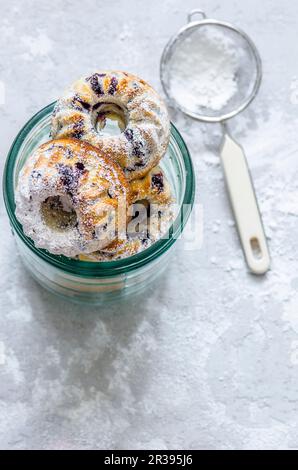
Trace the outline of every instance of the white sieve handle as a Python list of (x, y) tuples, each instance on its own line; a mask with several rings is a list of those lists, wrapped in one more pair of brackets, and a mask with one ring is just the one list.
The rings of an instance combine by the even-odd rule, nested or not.
[(249, 269), (255, 274), (265, 274), (270, 267), (270, 257), (260, 213), (252, 181), (244, 152), (241, 146), (234, 141), (226, 131), (222, 142), (220, 154), (226, 182), (242, 246)]

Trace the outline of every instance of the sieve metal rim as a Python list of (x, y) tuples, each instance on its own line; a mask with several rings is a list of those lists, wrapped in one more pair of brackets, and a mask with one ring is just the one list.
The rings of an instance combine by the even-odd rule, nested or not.
[[(189, 23), (182, 27), (167, 43), (163, 51), (160, 62), (160, 78), (163, 89), (169, 101), (190, 117), (203, 122), (216, 123), (227, 121), (241, 112), (254, 100), (259, 90), (262, 79), (262, 61), (256, 45), (248, 35), (241, 29), (228, 22), (207, 18), (203, 16), (204, 20), (192, 21), (191, 18), (191, 13), (189, 16)], [(176, 44), (186, 32), (205, 25), (214, 25), (229, 29), (242, 37), (248, 44), (252, 52), (256, 65), (256, 77), (253, 89), (250, 94), (243, 103), (233, 110), (228, 113), (217, 116), (208, 116), (190, 111), (178, 102), (170, 92), (169, 88), (166, 83), (165, 74), (166, 66), (166, 62)]]

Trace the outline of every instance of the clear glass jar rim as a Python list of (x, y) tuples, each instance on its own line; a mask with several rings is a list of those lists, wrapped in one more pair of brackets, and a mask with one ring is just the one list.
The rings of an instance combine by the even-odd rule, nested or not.
[(61, 269), (66, 272), (84, 277), (109, 277), (121, 274), (126, 274), (154, 260), (163, 254), (171, 247), (182, 232), (191, 212), (194, 201), (195, 189), (195, 182), (194, 171), (190, 155), (182, 136), (171, 122), (171, 134), (180, 149), (186, 172), (186, 179), (185, 190), (181, 207), (175, 220), (169, 230), (169, 237), (156, 241), (152, 246), (137, 254), (120, 260), (100, 262), (92, 262), (76, 260), (62, 256), (53, 255), (45, 250), (36, 248), (32, 240), (27, 237), (24, 233), (21, 225), (16, 218), (15, 213), (14, 188), (14, 165), (21, 146), (29, 133), (46, 115), (51, 114), (55, 104), (54, 102), (45, 107), (33, 116), (24, 126), (16, 137), (9, 151), (6, 162), (3, 175), (3, 190), (5, 206), (13, 229), (29, 249), (36, 255), (54, 267)]

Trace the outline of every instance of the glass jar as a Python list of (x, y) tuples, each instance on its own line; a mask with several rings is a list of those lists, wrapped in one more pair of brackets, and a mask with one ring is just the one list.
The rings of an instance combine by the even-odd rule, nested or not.
[(62, 256), (53, 255), (45, 250), (36, 248), (32, 240), (26, 237), (15, 215), (15, 206), (14, 191), (17, 183), (19, 172), (27, 159), (40, 144), (49, 140), (50, 125), (54, 102), (43, 109), (30, 119), (17, 136), (9, 152), (4, 172), (4, 198), (13, 233), (22, 259), (29, 272), (43, 286), (54, 293), (72, 300), (96, 304), (102, 304), (109, 300), (117, 299), (129, 294), (135, 293), (148, 286), (165, 268), (174, 243), (182, 232), (192, 209), (195, 191), (195, 185), (193, 168), (188, 150), (181, 136), (175, 127), (171, 124), (171, 135), (170, 142), (166, 155), (162, 160), (161, 165), (171, 185), (176, 204), (178, 208), (175, 221), (170, 228), (167, 237), (161, 239), (142, 252), (121, 260), (100, 262), (89, 262), (72, 259)]

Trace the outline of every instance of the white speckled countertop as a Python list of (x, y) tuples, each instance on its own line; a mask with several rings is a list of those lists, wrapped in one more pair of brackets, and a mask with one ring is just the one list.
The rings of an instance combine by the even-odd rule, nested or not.
[(160, 54), (169, 37), (185, 22), (186, 12), (193, 7), (203, 8), (211, 16), (237, 24), (250, 34), (259, 48), (264, 64), (264, 79), (260, 94), (250, 109), (232, 123), (233, 134), (246, 149), (269, 239), (272, 258), (272, 270), (265, 278), (255, 278), (247, 272), (225, 193), (222, 173), (217, 156), (220, 128), (200, 124), (172, 112), (172, 118), (183, 135), (192, 154), (197, 176), (197, 200), (204, 208), (204, 241), (199, 251), (186, 251), (180, 242), (168, 271), (156, 289), (148, 291), (141, 303), (134, 299), (104, 308), (86, 308), (66, 303), (40, 288), (26, 273), (17, 254), (2, 200), (0, 207), (1, 226), (0, 355), (0, 448), (19, 449), (97, 449), (217, 449), (298, 448), (298, 272), (297, 251), (298, 227), (298, 3), (291, 0), (248, 0), (241, 2), (234, 0), (169, 0), (145, 2), (134, 0), (101, 2), (93, 0), (9, 1), (0, 0), (0, 67), (1, 171), (12, 139), (31, 115), (55, 99), (69, 82), (98, 68), (126, 69), (143, 77), (161, 91), (158, 72)]

